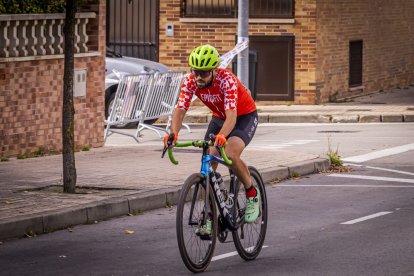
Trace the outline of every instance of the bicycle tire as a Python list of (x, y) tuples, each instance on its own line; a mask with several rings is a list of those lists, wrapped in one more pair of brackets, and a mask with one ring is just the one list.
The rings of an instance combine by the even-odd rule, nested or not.
[[(261, 212), (257, 220), (252, 223), (242, 223), (238, 229), (232, 232), (233, 240), (239, 256), (245, 260), (254, 260), (259, 254), (262, 248), (265, 239), (267, 227), (267, 217), (268, 213), (267, 206), (267, 198), (264, 184), (260, 174), (254, 167), (249, 167), (249, 171), (252, 179), (252, 183), (256, 189), (259, 189), (261, 197)], [(244, 210), (246, 202), (245, 191), (242, 183), (236, 180), (237, 193), (236, 204), (237, 204), (236, 211), (240, 219), (244, 219)]]
[(181, 191), (177, 207), (176, 226), (178, 246), (179, 248), (180, 254), (185, 265), (189, 270), (196, 273), (204, 271), (209, 264), (213, 255), (216, 243), (217, 235), (217, 211), (212, 188), (210, 186), (209, 200), (210, 198), (210, 208), (213, 217), (212, 226), (212, 233), (210, 239), (204, 240), (195, 234), (196, 225), (189, 225), (190, 210), (192, 205), (193, 198), (195, 202), (192, 217), (192, 222), (201, 221), (203, 214), (205, 195), (205, 188), (204, 177), (199, 173), (195, 173), (188, 177), (185, 182)]

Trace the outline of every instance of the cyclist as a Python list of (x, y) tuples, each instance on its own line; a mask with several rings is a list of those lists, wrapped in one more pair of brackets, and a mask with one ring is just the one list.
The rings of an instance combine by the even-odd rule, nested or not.
[[(209, 139), (209, 133), (215, 134), (215, 145), (223, 146), (227, 143), (225, 150), (229, 158), (233, 161), (232, 170), (245, 187), (247, 200), (245, 214), (245, 222), (249, 223), (255, 221), (259, 215), (260, 197), (259, 191), (252, 184), (251, 178), (247, 166), (240, 157), (244, 149), (251, 141), (255, 133), (258, 122), (258, 117), (254, 101), (247, 89), (235, 75), (229, 69), (217, 68), (219, 65), (219, 52), (212, 46), (207, 44), (194, 48), (189, 57), (189, 64), (191, 68), (191, 74), (187, 75), (183, 81), (179, 99), (172, 117), (171, 131), (174, 135), (173, 147), (178, 137), (178, 133), (182, 126), (182, 122), (189, 107), (194, 94), (214, 113), (211, 120), (204, 139)], [(210, 154), (219, 155), (215, 147), (210, 147)], [(168, 135), (164, 137), (164, 144), (167, 145)], [(212, 168), (215, 170), (219, 164), (215, 163)]]

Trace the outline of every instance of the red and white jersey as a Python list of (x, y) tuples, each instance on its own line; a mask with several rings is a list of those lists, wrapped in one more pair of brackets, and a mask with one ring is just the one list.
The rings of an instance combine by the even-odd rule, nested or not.
[(253, 99), (248, 91), (234, 74), (230, 70), (218, 68), (216, 71), (212, 84), (204, 89), (199, 89), (196, 85), (194, 75), (190, 74), (185, 77), (182, 84), (179, 99), (176, 107), (180, 109), (188, 110), (192, 98), (194, 94), (212, 111), (214, 116), (224, 119), (226, 118), (225, 113), (226, 110), (237, 110), (237, 116), (248, 114), (256, 110), (256, 107)]

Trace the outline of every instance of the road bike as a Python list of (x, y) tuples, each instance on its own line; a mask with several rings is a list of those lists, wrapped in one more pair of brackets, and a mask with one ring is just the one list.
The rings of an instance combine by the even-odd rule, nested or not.
[[(175, 147), (187, 147), (192, 146), (202, 149), (201, 169), (199, 173), (194, 173), (187, 178), (182, 188), (177, 206), (176, 225), (177, 238), (179, 249), (183, 262), (189, 270), (196, 273), (204, 271), (210, 263), (213, 255), (217, 239), (222, 243), (226, 241), (229, 232), (231, 232), (234, 243), (238, 253), (245, 261), (253, 260), (260, 254), (265, 238), (267, 226), (267, 201), (265, 187), (260, 173), (252, 166), (248, 167), (252, 179), (252, 183), (260, 192), (261, 199), (260, 214), (256, 221), (249, 223), (244, 222), (244, 216), (246, 201), (244, 186), (237, 178), (230, 168), (232, 163), (227, 157), (223, 147), (218, 147), (221, 158), (208, 154), (208, 150), (214, 143), (214, 135), (210, 135), (210, 140), (201, 140), (175, 143)], [(221, 184), (210, 164), (214, 161), (229, 167), (230, 181), (226, 186)], [(211, 223), (211, 234), (201, 234), (198, 230), (207, 223)], [(163, 157), (168, 148), (168, 156), (173, 164), (178, 164), (173, 155), (172, 149), (165, 147), (162, 156)], [(170, 136), (170, 146), (174, 137)]]

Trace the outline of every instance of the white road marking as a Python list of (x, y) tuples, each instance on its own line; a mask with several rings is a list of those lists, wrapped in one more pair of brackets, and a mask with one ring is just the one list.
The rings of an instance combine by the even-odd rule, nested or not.
[(325, 184), (327, 185), (321, 184), (315, 184), (317, 185), (311, 184), (274, 184), (276, 185), (272, 185), (272, 187), (347, 187), (366, 188), (414, 188), (414, 186), (400, 185), (361, 185), (343, 184), (334, 185)]
[(379, 170), (391, 172), (397, 173), (401, 174), (412, 175), (414, 176), (414, 173), (403, 171), (390, 169), (377, 167), (361, 165), (357, 164), (345, 163), (342, 165), (347, 166), (353, 166), (365, 168)]
[(352, 220), (345, 222), (344, 222), (340, 224), (348, 225), (353, 224), (364, 221), (381, 216), (386, 215), (391, 213), (393, 212), (381, 212), (366, 216)]
[(409, 183), (413, 183), (414, 185), (414, 179), (399, 178), (383, 177), (368, 176), (362, 175), (355, 175), (337, 174), (331, 174), (327, 176), (333, 177), (352, 178), (357, 179), (374, 180), (383, 181), (396, 182)]
[(348, 162), (352, 162), (359, 163), (367, 161), (384, 157), (397, 154), (406, 152), (412, 150), (414, 150), (414, 143), (410, 144), (408, 144), (401, 146), (386, 149), (372, 152), (370, 153), (357, 156), (347, 157), (348, 158), (343, 158), (343, 161)]
[[(318, 142), (320, 141), (318, 140), (295, 140), (287, 142), (283, 142), (275, 144), (272, 144), (266, 143), (266, 140), (262, 140), (251, 143), (246, 149), (248, 150), (251, 149), (263, 149), (278, 150), (282, 150), (288, 147), (294, 146), (297, 145), (304, 145), (309, 143)], [(264, 143), (266, 144), (261, 144)]]
[[(213, 257), (211, 261), (215, 261), (226, 258), (238, 255), (238, 252), (236, 251), (232, 251), (234, 252), (231, 252), (223, 254)], [(262, 248), (266, 248), (269, 246), (263, 245)], [(246, 249), (249, 250), (253, 249), (253, 247), (249, 247), (249, 248)]]

